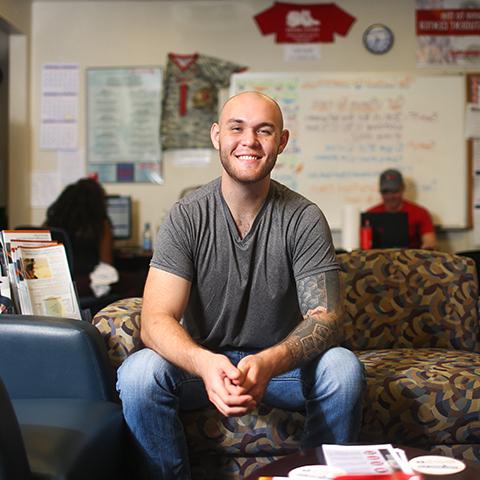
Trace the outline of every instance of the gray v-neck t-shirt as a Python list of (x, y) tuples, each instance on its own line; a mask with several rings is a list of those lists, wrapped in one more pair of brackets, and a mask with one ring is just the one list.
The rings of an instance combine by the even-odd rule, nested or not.
[(185, 328), (197, 342), (215, 351), (230, 349), (263, 349), (283, 340), (301, 320), (296, 287), (296, 281), (306, 277), (338, 268), (330, 231), (327, 221), (318, 206), (272, 179), (269, 193), (248, 234), (242, 239), (239, 234), (230, 211), (222, 195), (218, 178), (176, 202), (158, 232), (151, 266), (184, 278), (191, 282), (191, 293), (183, 318)]

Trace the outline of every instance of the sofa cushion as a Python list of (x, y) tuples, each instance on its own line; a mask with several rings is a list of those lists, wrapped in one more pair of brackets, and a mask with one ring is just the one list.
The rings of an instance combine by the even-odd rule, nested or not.
[[(480, 444), (480, 354), (471, 352), (447, 351), (440, 349), (395, 349), (355, 352), (365, 366), (367, 382), (363, 413), (363, 422), (360, 441), (371, 443), (388, 442), (420, 447), (428, 449), (435, 445), (456, 446), (459, 454), (463, 444), (465, 452), (472, 450), (472, 445)], [(281, 456), (298, 449), (305, 416), (300, 412), (289, 412), (262, 405), (258, 410), (240, 418), (226, 418), (213, 408), (181, 414), (189, 443), (191, 455), (199, 459), (212, 454), (243, 457)]]
[(284, 455), (298, 450), (300, 438), (303, 431), (304, 417), (302, 413), (283, 410), (260, 404), (259, 408), (246, 415), (239, 417), (226, 417), (213, 407), (191, 412), (182, 412), (182, 419), (190, 446), (190, 450), (193, 454), (220, 453), (224, 455), (258, 456), (267, 455)]
[(196, 480), (227, 479), (232, 480), (242, 478), (251, 474), (255, 469), (272, 462), (288, 454), (298, 451), (305, 418), (302, 413), (283, 410), (260, 404), (259, 408), (244, 416), (227, 418), (222, 415), (213, 407), (195, 411), (182, 413), (182, 422), (184, 426), (189, 447), (190, 462), (193, 476)]
[(479, 350), (478, 289), (474, 260), (445, 253), (411, 249), (359, 250), (338, 255), (346, 291), (346, 319), (345, 323), (346, 345), (354, 350), (431, 347), (475, 351)]
[(471, 444), (480, 443), (480, 353), (435, 349), (389, 349), (383, 350), (355, 352), (365, 366), (368, 387), (364, 403), (363, 420), (361, 435), (361, 441), (376, 442), (381, 441), (424, 447), (436, 444)]

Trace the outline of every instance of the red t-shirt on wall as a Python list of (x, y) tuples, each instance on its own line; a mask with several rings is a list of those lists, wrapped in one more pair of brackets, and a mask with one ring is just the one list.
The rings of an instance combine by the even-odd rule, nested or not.
[[(406, 212), (408, 216), (408, 226), (409, 248), (420, 248), (422, 243), (421, 238), (423, 234), (433, 232), (434, 228), (430, 213), (424, 208), (412, 202), (403, 199), (403, 205), (399, 212)], [(383, 203), (370, 208), (367, 212), (387, 212)]]
[(275, 2), (273, 6), (256, 15), (255, 20), (263, 35), (276, 33), (276, 43), (333, 43), (335, 33), (345, 36), (356, 19), (335, 4), (296, 4)]

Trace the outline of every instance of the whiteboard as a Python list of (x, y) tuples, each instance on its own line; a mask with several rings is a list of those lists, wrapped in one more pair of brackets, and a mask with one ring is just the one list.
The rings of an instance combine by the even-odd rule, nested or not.
[(464, 124), (466, 99), (466, 83), (463, 76), (416, 76), (409, 74), (300, 73), (296, 74), (268, 73), (244, 73), (232, 75), (231, 94), (243, 91), (260, 91), (276, 99), (283, 110), (286, 128), (290, 130), (289, 144), (283, 154), (279, 156), (272, 177), (304, 195), (319, 205), (333, 229), (340, 229), (345, 208), (352, 205), (364, 210), (381, 201), (378, 191), (378, 176), (386, 168), (398, 168), (403, 174), (407, 185), (406, 198), (425, 206), (431, 212), (435, 224), (447, 228), (463, 228), (467, 226), (467, 153)]

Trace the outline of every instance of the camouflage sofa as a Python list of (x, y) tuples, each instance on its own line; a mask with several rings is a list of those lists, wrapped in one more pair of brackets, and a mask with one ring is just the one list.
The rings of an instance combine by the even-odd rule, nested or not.
[[(384, 250), (356, 251), (339, 255), (346, 292), (346, 345), (356, 352), (366, 368), (367, 387), (360, 441), (365, 442), (387, 442), (418, 447), (461, 458), (480, 461), (480, 371), (478, 285), (474, 262), (469, 258), (438, 252), (392, 249)], [(196, 479), (241, 479), (261, 465), (297, 450), (304, 420), (302, 413), (287, 412), (262, 405), (256, 412), (240, 418), (224, 418), (212, 408), (184, 415), (184, 424), (190, 445), (191, 461)], [(92, 321), (104, 336), (112, 363), (118, 366), (129, 353), (142, 347), (138, 337), (141, 302), (138, 298), (118, 301), (98, 313)]]

